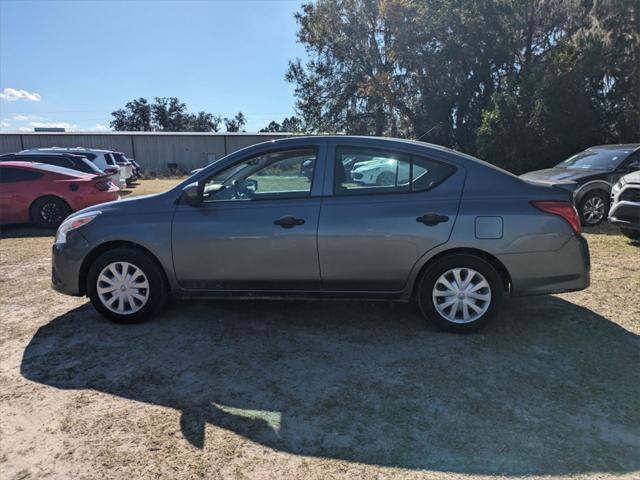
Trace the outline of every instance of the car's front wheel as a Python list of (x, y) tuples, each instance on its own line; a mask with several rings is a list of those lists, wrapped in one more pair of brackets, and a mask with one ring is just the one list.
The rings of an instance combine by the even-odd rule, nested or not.
[(476, 331), (487, 323), (500, 303), (504, 289), (500, 275), (491, 264), (479, 257), (465, 254), (456, 254), (437, 260), (424, 274), (418, 288), (418, 300), (422, 313), (439, 328), (447, 332), (462, 333)]
[(104, 316), (118, 323), (138, 323), (159, 311), (165, 303), (168, 293), (168, 289), (164, 273), (155, 260), (148, 253), (136, 248), (118, 248), (106, 252), (99, 256), (90, 267), (87, 277), (87, 293), (95, 309)]

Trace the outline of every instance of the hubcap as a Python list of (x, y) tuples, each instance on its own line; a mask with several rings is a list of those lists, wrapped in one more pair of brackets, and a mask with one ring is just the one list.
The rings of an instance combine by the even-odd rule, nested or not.
[(123, 262), (114, 262), (103, 268), (98, 277), (97, 282), (97, 292), (102, 304), (112, 312), (123, 315), (129, 315), (137, 312), (145, 305), (149, 297), (149, 284), (147, 278), (141, 269), (131, 263)]
[(586, 201), (584, 205), (582, 214), (585, 221), (589, 224), (595, 224), (600, 222), (604, 218), (605, 205), (604, 201), (600, 197), (594, 196)]
[(42, 219), (49, 223), (59, 223), (62, 219), (62, 211), (60, 207), (57, 203), (51, 202), (43, 205), (40, 212)]
[(470, 268), (455, 268), (449, 270), (440, 276), (434, 285), (432, 295), (433, 303), (438, 313), (448, 321), (455, 323), (470, 323), (476, 320), (486, 313), (491, 303), (491, 289), (488, 282), (482, 274)]

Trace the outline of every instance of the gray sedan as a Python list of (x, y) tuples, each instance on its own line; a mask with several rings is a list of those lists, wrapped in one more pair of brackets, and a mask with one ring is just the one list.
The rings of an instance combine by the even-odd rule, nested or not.
[(323, 298), (416, 300), (424, 315), (444, 330), (458, 332), (475, 331), (489, 320), (505, 294), (516, 296), (581, 290), (589, 286), (589, 255), (569, 189), (560, 184), (539, 184), (524, 180), (474, 158), (449, 149), (413, 141), (367, 137), (325, 136), (291, 138), (259, 144), (236, 152), (207, 167), (167, 192), (94, 206), (72, 215), (59, 228), (53, 249), (52, 284), (56, 290), (71, 295), (88, 296), (98, 311), (116, 322), (138, 322), (159, 311), (170, 295), (185, 298)]

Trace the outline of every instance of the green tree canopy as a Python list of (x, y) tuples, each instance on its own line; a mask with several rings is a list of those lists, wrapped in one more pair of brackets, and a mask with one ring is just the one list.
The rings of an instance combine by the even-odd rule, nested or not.
[(233, 118), (224, 118), (225, 127), (227, 132), (239, 132), (243, 128), (247, 121), (246, 118), (242, 112), (238, 112)]
[(308, 61), (292, 60), (285, 78), (295, 84), (296, 106), (307, 131), (386, 135), (420, 139), (460, 149), (516, 171), (561, 160), (564, 156), (596, 143), (640, 140), (640, 39), (638, 31), (639, 2), (630, 0), (322, 0), (305, 4), (296, 16), (299, 25), (298, 40), (306, 46)]
[(301, 120), (297, 116), (285, 117), (281, 124), (275, 121), (271, 121), (267, 126), (260, 130), (261, 133), (268, 132), (280, 132), (299, 133), (303, 131), (303, 126)]
[(112, 112), (111, 128), (117, 131), (142, 131), (193, 132), (215, 132), (219, 131), (221, 120), (218, 116), (202, 111), (195, 114), (189, 113), (185, 104), (175, 97), (156, 97), (154, 103), (150, 103), (144, 98), (135, 99), (127, 103), (125, 108)]

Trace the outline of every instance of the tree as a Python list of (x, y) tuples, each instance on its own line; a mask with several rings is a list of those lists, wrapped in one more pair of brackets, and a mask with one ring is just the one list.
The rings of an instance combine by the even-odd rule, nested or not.
[(261, 133), (268, 132), (277, 132), (298, 133), (302, 132), (303, 128), (302, 123), (298, 117), (292, 116), (290, 117), (285, 117), (281, 124), (275, 121), (271, 121), (267, 126), (260, 130)]
[(190, 126), (189, 121), (189, 117), (186, 104), (181, 102), (175, 97), (156, 97), (155, 102), (152, 106), (153, 119), (154, 129), (158, 131), (168, 131), (175, 132), (188, 131)]
[(149, 131), (153, 130), (152, 125), (152, 109), (146, 99), (141, 97), (141, 98), (133, 100), (127, 103), (124, 109), (120, 109), (112, 112), (113, 119), (110, 123), (110, 127), (117, 131)]
[[(198, 132), (215, 132), (219, 131), (221, 121), (220, 117), (204, 111), (193, 114), (188, 112), (186, 104), (175, 97), (156, 97), (154, 103), (149, 104), (146, 99), (140, 98), (127, 103), (124, 109), (120, 109), (112, 112), (113, 119), (110, 123), (111, 128), (117, 131), (137, 131)], [(247, 120), (240, 113), (242, 122), (241, 126), (245, 124)]]
[(305, 129), (314, 132), (337, 132), (417, 138), (477, 154), (517, 172), (545, 162), (557, 162), (566, 155), (598, 142), (637, 141), (640, 129), (640, 45), (637, 2), (622, 0), (328, 0), (304, 4), (296, 17), (299, 25), (298, 40), (305, 45), (308, 59), (304, 64), (299, 60), (291, 61), (285, 78), (295, 85), (296, 106)]
[(224, 118), (225, 127), (227, 132), (239, 132), (246, 123), (247, 122), (246, 118), (242, 112), (238, 112), (233, 118)]
[(195, 114), (190, 114), (188, 118), (188, 122), (189, 126), (187, 130), (197, 132), (218, 132), (220, 125), (221, 121), (220, 117), (216, 116), (212, 114), (202, 111)]

